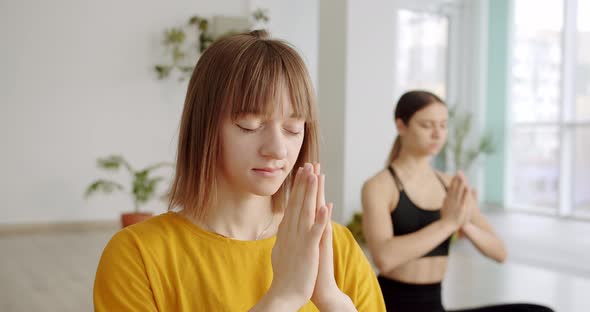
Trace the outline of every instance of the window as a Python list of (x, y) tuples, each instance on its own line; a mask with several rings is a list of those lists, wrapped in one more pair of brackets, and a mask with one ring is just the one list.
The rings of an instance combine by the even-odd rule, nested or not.
[(411, 89), (425, 89), (433, 92), (441, 97), (446, 98), (448, 35), (448, 20), (446, 16), (434, 13), (420, 12), (401, 8), (397, 13), (397, 38), (396, 53), (397, 59), (395, 71), (396, 93), (400, 95)]
[(512, 51), (510, 73), (510, 124), (508, 144), (509, 149), (507, 182), (509, 189), (507, 201), (509, 207), (561, 215), (580, 217), (590, 216), (590, 21), (582, 17), (582, 12), (590, 12), (590, 0), (545, 0), (541, 6), (536, 0), (514, 0)]

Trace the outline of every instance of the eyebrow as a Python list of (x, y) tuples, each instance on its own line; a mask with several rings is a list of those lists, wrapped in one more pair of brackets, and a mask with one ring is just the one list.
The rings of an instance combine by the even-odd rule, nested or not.
[[(258, 118), (263, 117), (266, 115), (262, 113), (239, 113), (238, 115), (237, 113), (236, 119), (245, 118), (251, 118), (249, 117)], [(286, 118), (287, 119), (305, 119), (304, 116), (300, 115), (297, 115), (294, 111), (291, 115)]]
[(418, 119), (419, 122), (446, 122), (449, 120), (447, 119), (441, 120), (427, 119)]

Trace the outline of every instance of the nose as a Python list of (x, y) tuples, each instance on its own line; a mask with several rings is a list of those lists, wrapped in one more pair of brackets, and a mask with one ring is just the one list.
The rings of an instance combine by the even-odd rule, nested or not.
[(261, 144), (260, 154), (265, 157), (273, 159), (285, 159), (287, 156), (287, 145), (286, 138), (281, 128), (282, 127), (268, 127), (266, 132), (264, 138), (263, 136), (264, 141), (262, 145)]
[(441, 138), (441, 135), (443, 130), (437, 127), (435, 127), (432, 133), (432, 138), (437, 139)]

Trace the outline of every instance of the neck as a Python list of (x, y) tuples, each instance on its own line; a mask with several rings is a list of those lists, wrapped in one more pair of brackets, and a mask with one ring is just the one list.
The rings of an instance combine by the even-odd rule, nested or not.
[(395, 166), (401, 168), (406, 172), (423, 172), (428, 171), (432, 168), (430, 163), (431, 157), (428, 155), (417, 155), (410, 152), (402, 148), (399, 155), (392, 163), (392, 165), (395, 164)]
[(221, 200), (211, 210), (205, 224), (208, 230), (224, 236), (241, 240), (255, 240), (266, 237), (271, 233), (273, 214), (270, 196), (260, 196), (252, 195), (247, 198), (231, 198), (220, 196)]
[(256, 240), (271, 237), (276, 231), (277, 218), (272, 211), (272, 205), (271, 196), (260, 196), (249, 193), (237, 193), (221, 187), (218, 190), (217, 201), (209, 208), (207, 217), (203, 220), (195, 220), (189, 217), (191, 221), (206, 230), (227, 237), (239, 240)]

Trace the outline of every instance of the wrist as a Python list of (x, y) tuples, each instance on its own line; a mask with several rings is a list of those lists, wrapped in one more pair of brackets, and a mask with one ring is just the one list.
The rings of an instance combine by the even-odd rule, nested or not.
[(442, 226), (445, 231), (451, 234), (457, 231), (461, 226), (461, 225), (449, 219), (443, 218), (444, 219), (440, 219), (441, 223)]
[(311, 298), (315, 306), (321, 311), (328, 311), (326, 312), (335, 311), (356, 311), (351, 299), (344, 293), (338, 289), (332, 293), (327, 295), (322, 298)]
[(249, 312), (274, 311), (297, 311), (306, 303), (301, 299), (294, 295), (291, 295), (277, 291), (271, 287), (267, 292), (256, 305)]
[(465, 222), (461, 228), (461, 229), (463, 232), (467, 232), (471, 230), (475, 227), (475, 225), (469, 221)]

